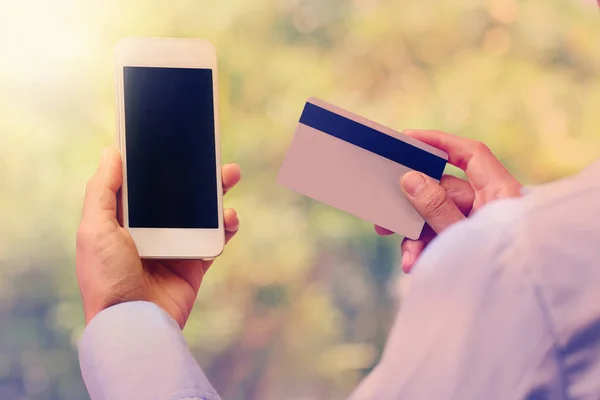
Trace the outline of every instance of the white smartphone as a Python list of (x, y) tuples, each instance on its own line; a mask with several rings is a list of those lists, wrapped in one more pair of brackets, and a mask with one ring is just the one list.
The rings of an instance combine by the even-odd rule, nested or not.
[(123, 226), (132, 234), (141, 258), (180, 259), (214, 259), (223, 251), (224, 239), (217, 86), (217, 60), (215, 48), (207, 41), (190, 39), (144, 38), (127, 38), (120, 41), (116, 48), (117, 69), (116, 73), (118, 120), (118, 142), (123, 162), (123, 181), (120, 198), (121, 218)]

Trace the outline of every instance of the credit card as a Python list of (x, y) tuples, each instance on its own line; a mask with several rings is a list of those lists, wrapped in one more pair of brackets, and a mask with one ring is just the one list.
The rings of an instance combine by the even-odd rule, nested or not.
[(303, 195), (412, 239), (418, 239), (424, 226), (424, 221), (404, 196), (399, 185), (402, 176), (412, 170), (420, 171), (438, 182), (447, 164), (448, 156), (445, 152), (377, 123), (316, 98), (310, 98), (306, 103), (290, 146), (286, 154), (277, 179), (279, 184)]

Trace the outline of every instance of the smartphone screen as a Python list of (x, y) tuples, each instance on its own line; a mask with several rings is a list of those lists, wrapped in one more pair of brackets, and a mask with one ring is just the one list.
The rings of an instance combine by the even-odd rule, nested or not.
[(136, 67), (126, 66), (124, 70), (124, 100), (128, 209), (129, 227), (137, 228), (218, 229), (218, 208), (215, 142), (215, 130), (213, 94), (214, 87), (212, 69), (147, 67)]

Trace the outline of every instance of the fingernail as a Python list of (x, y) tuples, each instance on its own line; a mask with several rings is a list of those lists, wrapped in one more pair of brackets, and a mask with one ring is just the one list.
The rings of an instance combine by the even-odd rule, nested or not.
[(110, 154), (110, 149), (108, 148), (104, 148), (102, 151), (100, 163), (101, 166), (105, 166), (107, 164)]
[(235, 216), (236, 223), (225, 228), (229, 232), (233, 232), (238, 231), (240, 222), (239, 217), (237, 213), (234, 209), (226, 209), (225, 213), (232, 214)]
[(239, 230), (239, 219), (236, 224), (232, 226), (227, 227), (226, 231), (227, 230), (229, 232), (235, 232)]
[(424, 188), (426, 181), (422, 174), (418, 172), (413, 171), (406, 174), (401, 180), (401, 184), (405, 191), (411, 196), (415, 196)]

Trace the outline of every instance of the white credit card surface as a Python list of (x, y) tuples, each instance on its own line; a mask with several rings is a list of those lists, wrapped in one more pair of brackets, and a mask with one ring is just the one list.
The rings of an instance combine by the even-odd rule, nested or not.
[(423, 172), (437, 181), (441, 178), (449, 156), (442, 151), (410, 137), (318, 99), (310, 98), (306, 104), (290, 147), (286, 155), (278, 176), (278, 183), (294, 191), (412, 239), (418, 239), (424, 226), (424, 221), (404, 196), (399, 185), (402, 176), (412, 170)]

